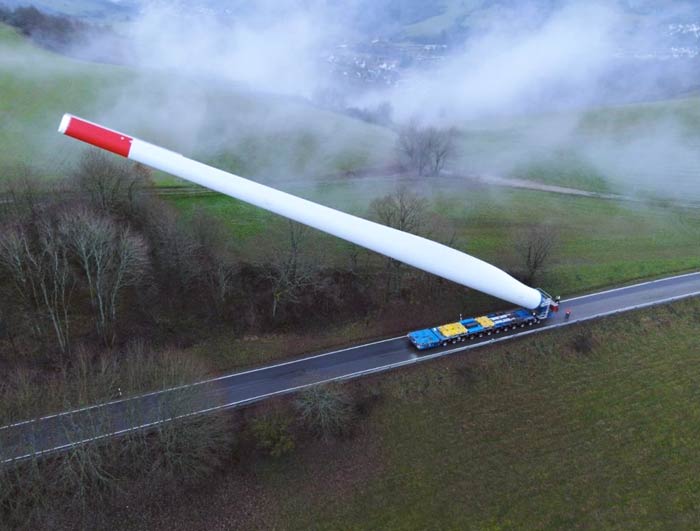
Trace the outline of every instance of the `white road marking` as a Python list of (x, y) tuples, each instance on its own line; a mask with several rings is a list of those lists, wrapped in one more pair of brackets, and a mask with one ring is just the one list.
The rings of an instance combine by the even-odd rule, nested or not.
[[(9, 463), (62, 450), (105, 438), (112, 437), (179, 419), (231, 408), (251, 403), (274, 396), (291, 393), (304, 388), (331, 382), (351, 379), (366, 375), (385, 371), (434, 359), (458, 352), (492, 344), (541, 332), (607, 316), (692, 297), (700, 295), (700, 291), (690, 293), (630, 306), (590, 316), (526, 330), (515, 334), (494, 338), (488, 341), (470, 344), (448, 350), (425, 355), (409, 355), (409, 359), (402, 361), (292, 387), (221, 405), (120, 430), (47, 449), (0, 461), (0, 463)], [(312, 356), (298, 360), (278, 364), (265, 368), (270, 368), (345, 351), (361, 347), (390, 341), (404, 336), (393, 338), (339, 350), (329, 353)], [(217, 378), (207, 381), (213, 381), (266, 369), (262, 368)], [(179, 389), (201, 384), (206, 382), (182, 386), (172, 389)], [(159, 391), (141, 396), (148, 396), (165, 392)], [(84, 410), (105, 405), (101, 404), (81, 409)], [(605, 293), (625, 288), (618, 288), (599, 293)], [(657, 280), (638, 284), (643, 285), (659, 281)], [(62, 415), (58, 414), (43, 418), (50, 418)], [(681, 275), (672, 279), (689, 275)]]

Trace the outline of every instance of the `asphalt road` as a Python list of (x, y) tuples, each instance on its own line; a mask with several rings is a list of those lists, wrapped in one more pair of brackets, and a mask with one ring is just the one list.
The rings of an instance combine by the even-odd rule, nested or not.
[[(560, 312), (541, 325), (418, 353), (404, 336), (325, 353), (225, 376), (195, 384), (125, 399), (0, 427), (0, 463), (6, 463), (34, 456), (68, 449), (89, 441), (122, 435), (135, 430), (141, 430), (177, 418), (238, 406), (322, 382), (356, 377), (430, 359), (500, 341), (603, 316), (700, 294), (700, 273), (692, 273), (605, 291), (562, 301)], [(566, 322), (564, 315), (566, 309), (571, 309), (571, 318)]]

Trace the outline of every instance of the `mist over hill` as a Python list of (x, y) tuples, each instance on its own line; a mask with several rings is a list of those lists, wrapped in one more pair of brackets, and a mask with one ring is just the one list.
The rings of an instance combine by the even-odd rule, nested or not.
[[(291, 122), (308, 125), (310, 120), (302, 111), (290, 121), (286, 108), (323, 108), (395, 129), (412, 120), (436, 127), (456, 127), (466, 143), (457, 170), (478, 175), (508, 175), (567, 182), (561, 175), (575, 166), (630, 190), (637, 186), (680, 198), (696, 187), (700, 137), (694, 94), (700, 93), (700, 6), (690, 2), (549, 0), (511, 1), (448, 0), (434, 3), (391, 0), (292, 0), (163, 2), (90, 0), (40, 1), (40, 5), (90, 26), (90, 36), (61, 49), (61, 53), (88, 60), (126, 64), (129, 75), (118, 91), (93, 94), (102, 112), (95, 118), (127, 129), (144, 121), (144, 111), (165, 130), (171, 130), (174, 116), (197, 139), (205, 123), (217, 123), (217, 149), (236, 142), (242, 134), (268, 136)], [(244, 130), (227, 122), (225, 113), (208, 114), (205, 94), (231, 91), (281, 96), (274, 112), (261, 106), (261, 114), (252, 112)], [(333, 142), (332, 128), (324, 128), (322, 136)], [(285, 157), (276, 166), (292, 168)], [(155, 92), (151, 79), (161, 79)], [(18, 65), (29, 62), (17, 56)]]
[[(93, 24), (97, 30), (73, 47), (63, 47), (63, 52), (85, 59), (167, 69), (172, 68), (249, 84), (256, 89), (310, 97), (324, 91), (351, 97), (351, 104), (368, 105), (394, 97), (383, 93), (395, 87), (416, 97), (416, 85), (426, 85), (423, 78), (437, 80), (422, 92), (435, 92), (434, 85), (452, 84), (452, 69), (467, 70), (483, 77), (482, 66), (489, 63), (504, 71), (506, 85), (527, 59), (529, 66), (524, 73), (544, 88), (524, 97), (521, 108), (570, 107), (580, 105), (581, 93), (586, 93), (585, 104), (612, 104), (684, 95), (700, 88), (700, 5), (686, 1), (620, 0), (605, 3), (557, 0), (446, 0), (428, 3), (417, 0), (272, 0), (219, 2), (212, 0), (157, 2), (141, 0), (3, 0), (9, 8), (32, 3), (45, 13), (69, 16)], [(558, 54), (556, 69), (564, 69), (574, 78), (586, 80), (572, 89), (549, 77), (550, 59)], [(496, 102), (510, 111), (508, 102)]]

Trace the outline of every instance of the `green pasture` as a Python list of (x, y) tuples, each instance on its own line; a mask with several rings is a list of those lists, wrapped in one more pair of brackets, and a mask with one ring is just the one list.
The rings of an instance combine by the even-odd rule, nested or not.
[[(655, 308), (521, 340), (386, 375), (366, 384), (382, 397), (371, 414), (360, 421), (361, 427), (350, 442), (336, 442), (333, 450), (315, 453), (324, 463), (312, 467), (309, 454), (260, 465), (255, 471), (262, 493), (276, 500), (275, 522), (288, 529), (447, 529), (478, 530), (544, 529), (692, 529), (700, 517), (700, 469), (696, 458), (700, 447), (700, 366), (697, 328), (700, 321), (700, 302), (696, 299), (666, 307)], [(589, 348), (581, 348), (581, 336), (590, 338)]]
[[(238, 84), (189, 78), (168, 70), (134, 70), (124, 67), (83, 62), (54, 54), (37, 47), (5, 25), (0, 25), (0, 169), (8, 175), (16, 164), (32, 165), (40, 174), (50, 178), (65, 174), (76, 162), (86, 145), (60, 136), (56, 130), (62, 114), (67, 112), (87, 118), (231, 171), (255, 177), (294, 177), (331, 174), (386, 164), (394, 142), (394, 133), (389, 130), (317, 108), (302, 99), (251, 92)], [(156, 178), (169, 186), (179, 182), (172, 178), (158, 174)]]
[[(433, 238), (449, 241), (454, 233), (456, 247), (507, 269), (517, 266), (519, 259), (513, 248), (532, 225), (551, 224), (557, 232), (557, 243), (548, 271), (540, 281), (544, 288), (566, 295), (629, 281), (700, 268), (700, 210), (649, 205), (641, 202), (624, 202), (543, 192), (475, 186), (470, 181), (446, 180), (431, 181), (430, 186), (410, 180), (407, 184), (426, 197), (425, 202), (429, 217), (437, 221), (437, 228), (431, 229)], [(282, 221), (279, 217), (233, 199), (213, 195), (172, 199), (174, 203), (186, 216), (201, 208), (224, 220), (242, 253), (248, 252), (247, 245), (258, 247), (260, 242), (280, 237), (279, 226)], [(374, 179), (364, 185), (362, 181), (338, 181), (315, 185), (285, 183), (278, 187), (313, 200), (366, 218), (371, 200), (394, 191), (399, 182), (389, 178), (385, 181)], [(323, 259), (329, 264), (342, 259), (347, 247), (338, 239), (318, 234), (317, 238), (324, 249)]]

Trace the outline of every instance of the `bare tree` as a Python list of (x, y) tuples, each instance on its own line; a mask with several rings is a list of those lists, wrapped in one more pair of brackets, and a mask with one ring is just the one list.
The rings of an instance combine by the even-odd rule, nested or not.
[(441, 172), (445, 165), (453, 156), (455, 152), (455, 146), (454, 142), (455, 134), (455, 129), (437, 129), (432, 127), (427, 129), (425, 133), (427, 137), (426, 141), (428, 154), (429, 168), (431, 175), (437, 175)]
[(230, 234), (219, 220), (202, 209), (198, 209), (194, 214), (190, 223), (194, 239), (199, 247), (199, 253), (202, 263), (203, 279), (213, 303), (213, 310), (219, 315), (223, 310), (227, 299), (232, 293), (236, 278), (237, 270)]
[(445, 165), (454, 154), (455, 150), (454, 140), (455, 134), (455, 129), (440, 129), (433, 127), (420, 127), (416, 121), (412, 121), (400, 128), (397, 143), (397, 148), (400, 164), (405, 168), (415, 171), (419, 176), (428, 175), (438, 175)]
[(26, 316), (33, 324), (33, 329), (38, 336), (45, 337), (46, 330), (45, 321), (53, 331), (57, 346), (61, 352), (66, 353), (70, 348), (69, 327), (69, 311), (70, 297), (74, 284), (68, 259), (68, 250), (53, 221), (46, 215), (36, 221), (35, 229), (32, 233), (22, 225), (8, 228), (0, 235), (0, 268), (4, 269), (14, 288), (15, 295), (20, 299)]
[(140, 165), (114, 157), (103, 152), (91, 150), (85, 153), (74, 176), (74, 181), (80, 191), (87, 193), (95, 207), (100, 211), (113, 213), (127, 211), (132, 211), (139, 192), (150, 180), (150, 170)]
[[(395, 192), (374, 200), (370, 205), (370, 217), (387, 226), (409, 233), (420, 234), (426, 232), (427, 214), (424, 200), (412, 192), (405, 186), (400, 186)], [(386, 258), (385, 266), (386, 280), (386, 296), (400, 292), (402, 285), (402, 280), (405, 269), (404, 264), (392, 258)]]
[(158, 285), (172, 298), (184, 304), (185, 295), (193, 289), (201, 275), (200, 246), (194, 237), (190, 234), (172, 211), (161, 207), (157, 212), (158, 216), (151, 216), (147, 221), (147, 232), (153, 249), (154, 265), (159, 272)]
[[(105, 505), (117, 501), (119, 495), (134, 494), (141, 496), (207, 480), (230, 454), (234, 434), (230, 416), (222, 413), (177, 419), (155, 426), (147, 431), (133, 431), (115, 440), (103, 439), (74, 446), (47, 459), (42, 457), (0, 467), (0, 511), (3, 527), (34, 529), (55, 528), (102, 528), (91, 523)], [(149, 352), (127, 353), (122, 356), (95, 356), (80, 351), (72, 363), (66, 363), (63, 371), (49, 378), (32, 378), (24, 371), (10, 371), (0, 383), (0, 420), (13, 420), (15, 412), (21, 415), (20, 419), (54, 410), (93, 404), (97, 401), (110, 399), (109, 390), (116, 382), (121, 382), (125, 392), (139, 392), (201, 380), (206, 375), (206, 368), (185, 354), (170, 351), (162, 353)], [(161, 402), (152, 402), (152, 408), (160, 407), (162, 419), (174, 414), (188, 415), (201, 400), (197, 394), (200, 390), (195, 386), (170, 395)], [(66, 432), (68, 439), (77, 442), (103, 433), (113, 420), (104, 408), (95, 408), (89, 421)], [(143, 410), (125, 401), (121, 419), (127, 424), (143, 424)], [(27, 451), (33, 451), (32, 442), (28, 441)]]
[(285, 249), (277, 249), (270, 259), (267, 277), (272, 282), (272, 315), (273, 319), (277, 316), (281, 303), (298, 303), (305, 287), (313, 285), (314, 275), (316, 268), (312, 261), (306, 258), (304, 253), (310, 227), (287, 219), (287, 225), (288, 244)]
[(296, 405), (302, 420), (317, 436), (327, 439), (333, 436), (340, 436), (348, 433), (354, 416), (354, 410), (352, 401), (346, 390), (336, 384), (323, 384), (310, 387), (301, 392), (296, 401)]
[(400, 164), (406, 168), (417, 172), (419, 176), (423, 175), (428, 165), (428, 158), (427, 149), (424, 136), (416, 121), (411, 121), (410, 123), (400, 128), (397, 143), (397, 148)]
[(515, 248), (521, 260), (521, 265), (523, 273), (523, 280), (529, 284), (533, 283), (536, 279), (545, 269), (552, 256), (554, 250), (558, 241), (558, 231), (551, 225), (547, 225), (541, 224), (532, 226), (525, 231), (516, 236)]
[(46, 183), (41, 183), (29, 166), (21, 164), (7, 170), (8, 179), (0, 183), (0, 221), (15, 223), (34, 220), (38, 218), (43, 209), (43, 205), (46, 194)]
[(95, 313), (95, 321), (97, 332), (107, 345), (112, 345), (115, 339), (114, 325), (116, 324), (119, 296), (126, 287), (136, 285), (142, 280), (148, 266), (146, 245), (143, 239), (131, 233), (129, 229), (120, 227), (108, 218), (101, 217), (86, 209), (80, 209), (75, 212), (63, 214), (61, 221), (61, 229), (65, 239), (75, 258), (87, 284), (90, 300)]

